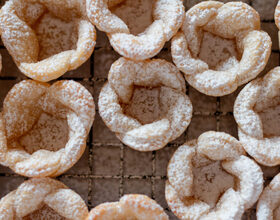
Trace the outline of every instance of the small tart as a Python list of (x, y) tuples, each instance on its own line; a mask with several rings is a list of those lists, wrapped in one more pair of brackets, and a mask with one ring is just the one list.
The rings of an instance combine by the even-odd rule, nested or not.
[(182, 0), (123, 0), (121, 4), (110, 7), (111, 6), (107, 0), (87, 0), (87, 13), (91, 22), (96, 25), (99, 30), (106, 32), (113, 48), (120, 54), (125, 57), (135, 60), (143, 60), (155, 56), (163, 47), (165, 43), (170, 40), (172, 36), (176, 33), (182, 24), (184, 16), (184, 8)]
[(185, 93), (185, 82), (182, 76), (176, 67), (167, 61), (159, 59), (140, 61), (132, 61), (125, 58), (119, 58), (111, 67), (108, 78), (108, 82), (104, 85), (100, 93), (98, 105), (99, 107), (99, 113), (105, 123), (116, 135), (123, 143), (136, 150), (141, 151), (150, 151), (157, 150), (165, 146), (169, 142), (177, 138), (185, 131), (189, 124), (192, 116), (192, 105), (189, 98)]
[(280, 164), (280, 128), (279, 124), (280, 102), (280, 66), (273, 69), (263, 77), (252, 81), (243, 88), (236, 99), (234, 106), (234, 116), (238, 126), (238, 130), (239, 138), (248, 154), (254, 158), (258, 162), (266, 166), (274, 166)]
[(90, 56), (94, 49), (96, 38), (96, 34), (94, 26), (89, 22), (86, 15), (85, 0), (74, 0), (70, 1), (66, 0), (8, 0), (1, 9), (0, 14), (0, 29), (2, 40), (21, 72), (27, 76), (38, 81), (46, 82), (58, 78), (66, 72), (77, 68), (85, 62)]
[(276, 219), (274, 220), (280, 219), (280, 173), (273, 178), (273, 179), (268, 186), (265, 187), (261, 195), (257, 205), (257, 210), (256, 217), (257, 215), (257, 220), (271, 220)]
[(83, 86), (76, 82), (72, 81), (59, 81), (51, 85), (30, 80), (17, 83), (8, 93), (4, 101), (2, 114), (0, 112), (0, 163), (11, 168), (15, 172), (21, 175), (32, 177), (58, 176), (70, 168), (79, 160), (85, 149), (87, 136), (93, 122), (95, 113), (95, 108), (93, 99), (91, 95)]
[(130, 194), (122, 197), (119, 202), (104, 203), (98, 206), (91, 210), (89, 216), (86, 220), (113, 220), (111, 219), (118, 220), (130, 219), (141, 220), (167, 220), (169, 219), (167, 215), (164, 211), (162, 207), (153, 200), (148, 197), (149, 196), (134, 194)]
[(263, 188), (263, 174), (261, 168), (252, 160), (245, 156), (245, 152), (241, 143), (233, 137), (223, 132), (216, 132), (210, 131), (199, 136), (198, 140), (190, 141), (179, 147), (172, 157), (168, 165), (167, 173), (168, 179), (166, 183), (165, 195), (168, 204), (172, 212), (179, 218), (183, 220), (192, 220), (235, 219), (241, 219), (243, 212), (252, 207), (259, 197)]
[(214, 96), (221, 96), (229, 94), (236, 90), (238, 86), (246, 83), (256, 77), (264, 68), (270, 56), (272, 43), (270, 37), (266, 32), (260, 31), (260, 18), (258, 13), (253, 8), (246, 4), (241, 2), (230, 2), (225, 4), (217, 1), (206, 1), (198, 4), (191, 8), (186, 14), (181, 30), (176, 34), (172, 40), (171, 52), (173, 60), (176, 65), (183, 73), (188, 83), (199, 91), (207, 95)]
[(7, 220), (19, 219), (26, 220), (36, 220), (40, 219), (49, 220), (84, 220), (88, 215), (88, 209), (85, 203), (79, 195), (60, 182), (49, 178), (36, 178), (23, 182), (18, 188), (7, 195), (0, 200), (0, 220)]

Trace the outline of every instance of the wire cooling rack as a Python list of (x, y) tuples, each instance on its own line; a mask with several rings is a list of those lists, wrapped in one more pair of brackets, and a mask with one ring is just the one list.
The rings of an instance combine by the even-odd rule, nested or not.
[[(121, 143), (109, 129), (105, 126), (97, 112), (93, 126), (90, 132), (85, 153), (76, 165), (67, 172), (57, 178), (81, 195), (90, 209), (101, 203), (119, 200), (122, 195), (130, 193), (141, 193), (150, 196), (162, 205), (170, 216), (170, 219), (177, 219), (170, 211), (165, 201), (164, 190), (166, 178), (166, 170), (167, 164), (171, 156), (176, 149), (187, 140), (196, 138), (202, 133), (209, 130), (224, 131), (236, 137), (237, 137), (237, 127), (233, 115), (233, 104), (235, 99), (241, 88), (237, 91), (230, 95), (216, 98), (203, 95), (187, 85), (187, 92), (192, 102), (194, 109), (194, 114), (190, 125), (186, 131), (177, 139), (169, 144), (161, 150), (154, 152), (143, 153), (132, 150)], [(119, 56), (111, 47), (104, 33), (97, 31), (97, 44), (94, 52), (89, 60), (79, 68), (64, 75), (61, 79), (71, 79), (80, 82), (93, 94), (96, 105), (100, 89), (106, 80), (109, 69), (111, 65)], [(272, 53), (269, 61), (265, 69), (261, 74), (264, 74), (274, 67), (279, 65), (278, 30), (274, 23), (274, 10), (278, 0), (245, 0), (243, 1), (251, 5), (260, 13), (262, 22), (262, 29), (266, 31), (271, 37), (273, 42)], [(2, 43), (0, 43), (0, 50), (3, 60), (3, 69), (0, 75), (0, 109), (1, 111), (3, 101), (7, 93), (14, 84), (26, 78), (18, 69)], [(7, 168), (0, 166), (0, 198), (13, 190), (27, 178), (25, 178), (15, 174)], [(263, 167), (266, 184), (280, 171), (279, 167), (267, 168)], [(167, 43), (163, 49), (156, 57), (165, 59), (172, 62), (170, 51), (170, 43)], [(255, 219), (255, 206), (244, 214), (243, 219)], [(184, 1), (186, 9), (201, 1), (189, 0)], [(0, 0), (2, 6), (6, 0)]]

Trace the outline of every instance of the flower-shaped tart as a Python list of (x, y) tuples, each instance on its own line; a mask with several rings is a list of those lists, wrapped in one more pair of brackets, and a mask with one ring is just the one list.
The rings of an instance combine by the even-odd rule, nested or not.
[(8, 93), (4, 101), (2, 114), (0, 112), (0, 163), (11, 168), (15, 172), (21, 175), (32, 177), (58, 176), (70, 168), (79, 160), (85, 149), (87, 136), (93, 122), (95, 113), (95, 108), (92, 96), (83, 86), (76, 82), (72, 81), (59, 81), (50, 86), (49, 84), (28, 80), (16, 84)]
[(3, 43), (13, 58), (18, 67), (25, 75), (38, 81), (46, 82), (58, 78), (66, 72), (77, 68), (85, 62), (90, 56), (94, 49), (96, 36), (95, 27), (87, 20), (85, 0), (74, 0), (70, 1), (66, 0), (8, 0), (1, 9), (0, 14), (0, 31)]
[(87, 219), (88, 220), (113, 220), (111, 219), (118, 220), (130, 219), (141, 220), (167, 220), (169, 219), (167, 215), (164, 211), (162, 207), (153, 200), (147, 196), (143, 195), (135, 194), (129, 194), (122, 197), (119, 202), (110, 202), (101, 204), (91, 210)]
[(65, 219), (78, 220), (85, 220), (88, 215), (88, 209), (85, 203), (79, 195), (67, 187), (62, 183), (58, 181), (48, 178), (35, 178), (27, 181), (21, 184), (18, 188), (7, 195), (0, 200), (0, 219), (7, 220), (19, 219), (28, 220), (38, 219), (51, 220), (61, 220)]
[(258, 162), (267, 166), (274, 166), (280, 164), (280, 128), (279, 124), (280, 122), (279, 118), (280, 104), (280, 67), (276, 67), (263, 77), (255, 80), (246, 85), (239, 94), (234, 105), (234, 116), (237, 123), (238, 124), (239, 138), (247, 152)]
[(193, 6), (186, 14), (185, 19), (180, 32), (177, 33), (172, 40), (172, 45), (171, 47), (173, 60), (177, 67), (183, 72), (185, 77), (189, 84), (201, 92), (211, 96), (221, 96), (229, 94), (236, 90), (238, 86), (246, 83), (256, 77), (264, 68), (267, 62), (271, 52), (271, 40), (269, 36), (266, 32), (260, 31), (260, 20), (259, 15), (253, 8), (246, 4), (241, 2), (230, 2), (225, 4), (217, 1), (206, 1)]
[(104, 85), (100, 93), (98, 105), (99, 107), (99, 113), (105, 123), (116, 135), (121, 141), (135, 150), (144, 151), (150, 151), (157, 150), (165, 146), (169, 142), (175, 139), (181, 135), (189, 125), (192, 115), (192, 105), (188, 97), (185, 93), (186, 91), (184, 79), (176, 67), (167, 61), (159, 59), (140, 61), (133, 61), (123, 58), (119, 58), (111, 67), (108, 78), (108, 82)]
[(243, 212), (252, 207), (259, 197), (263, 189), (263, 176), (262, 171), (258, 165), (251, 159), (245, 156), (245, 152), (240, 142), (233, 137), (223, 132), (216, 132), (210, 131), (199, 136), (198, 140), (190, 141), (178, 148), (171, 159), (168, 165), (168, 179), (165, 192), (166, 199), (169, 206), (176, 216), (183, 220), (195, 219), (204, 220), (208, 220), (219, 219), (223, 220), (234, 219), (241, 219)]
[(107, 0), (87, 0), (87, 13), (90, 20), (102, 31), (106, 32), (113, 48), (120, 54), (125, 57), (135, 60), (143, 60), (155, 56), (164, 46), (165, 42), (169, 41), (174, 34), (178, 31), (182, 24), (184, 16), (184, 8), (182, 0), (140, 0), (129, 0), (121, 1), (122, 3), (111, 8)]

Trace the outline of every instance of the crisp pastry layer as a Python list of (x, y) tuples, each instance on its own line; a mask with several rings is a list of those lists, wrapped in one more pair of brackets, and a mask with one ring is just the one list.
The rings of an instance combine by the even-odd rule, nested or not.
[(252, 207), (259, 197), (263, 189), (263, 174), (261, 168), (251, 159), (245, 156), (245, 152), (241, 143), (233, 137), (223, 132), (215, 132), (211, 131), (201, 134), (197, 140), (190, 141), (179, 147), (174, 154), (169, 162), (167, 171), (168, 179), (166, 183), (165, 196), (168, 204), (172, 212), (179, 218), (183, 220), (230, 219), (241, 219), (244, 211)]
[(93, 98), (89, 92), (79, 83), (72, 81), (59, 81), (51, 85), (30, 80), (17, 83), (8, 93), (4, 101), (3, 110), (0, 114), (0, 163), (11, 168), (15, 172), (21, 175), (32, 177), (58, 176), (70, 168), (79, 160), (85, 149), (87, 136), (94, 120), (95, 108)]
[(46, 82), (51, 80), (56, 79), (68, 71), (78, 68), (81, 65), (90, 57), (94, 49), (96, 38), (96, 34), (94, 26), (89, 22), (86, 13), (86, 7), (85, 0), (74, 0), (70, 1), (64, 0), (57, 1), (53, 0), (8, 0), (1, 9), (0, 14), (0, 29), (2, 40), (20, 70), (27, 76), (38, 81)]
[(98, 105), (99, 105), (99, 113), (105, 123), (116, 135), (123, 143), (136, 150), (143, 151), (150, 151), (157, 150), (165, 146), (169, 142), (175, 139), (181, 135), (189, 125), (192, 115), (192, 105), (189, 98), (185, 93), (185, 82), (182, 76), (176, 67), (167, 61), (159, 59), (140, 61), (132, 61), (125, 58), (119, 58), (111, 67), (108, 78), (108, 82), (104, 85), (100, 93)]
[(85, 220), (88, 215), (88, 209), (85, 203), (79, 195), (60, 182), (49, 178), (34, 178), (22, 183), (18, 188), (7, 195), (0, 200), (0, 220), (7, 220), (19, 219), (28, 220), (36, 220), (40, 219), (49, 220)]
[(268, 34), (260, 30), (260, 18), (258, 13), (253, 8), (246, 4), (241, 2), (230, 2), (225, 4), (217, 1), (205, 1), (196, 5), (186, 12), (185, 18), (181, 30), (173, 37), (172, 42), (171, 50), (173, 60), (176, 65), (183, 73), (188, 83), (199, 91), (207, 95), (214, 96), (221, 96), (229, 94), (236, 90), (238, 86), (246, 83), (256, 77), (264, 68), (270, 56), (272, 43)]
[(91, 22), (96, 25), (99, 30), (106, 32), (113, 48), (120, 54), (125, 57), (135, 60), (143, 60), (155, 56), (163, 47), (165, 43), (170, 40), (172, 36), (176, 33), (182, 24), (184, 17), (184, 9), (183, 2), (179, 0), (124, 0), (119, 4), (113, 4), (113, 8), (110, 1), (102, 0), (87, 0), (87, 13)]
[(234, 116), (238, 125), (239, 139), (243, 144), (246, 151), (258, 162), (267, 166), (274, 166), (280, 164), (280, 134), (279, 119), (280, 105), (279, 107), (280, 99), (280, 91), (279, 87), (280, 77), (280, 66), (273, 69), (262, 78), (256, 79), (245, 86), (239, 94), (234, 105)]
[(164, 211), (162, 207), (153, 200), (148, 197), (149, 196), (134, 194), (130, 194), (122, 197), (119, 202), (104, 203), (98, 206), (91, 210), (89, 216), (86, 220), (113, 220), (111, 219), (118, 220), (130, 219), (141, 220), (167, 220), (169, 219), (167, 215)]
[(268, 186), (265, 187), (261, 195), (257, 205), (257, 211), (256, 216), (257, 214), (257, 220), (274, 220), (280, 219), (280, 205), (279, 207), (280, 201), (280, 173), (273, 178), (273, 179)]

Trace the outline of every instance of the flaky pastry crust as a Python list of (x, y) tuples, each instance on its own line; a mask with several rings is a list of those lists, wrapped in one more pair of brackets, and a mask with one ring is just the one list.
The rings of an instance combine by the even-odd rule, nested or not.
[(248, 154), (253, 157), (258, 162), (266, 166), (274, 166), (280, 164), (280, 142), (279, 125), (277, 119), (279, 114), (280, 76), (280, 67), (276, 67), (266, 74), (263, 78), (259, 78), (246, 85), (239, 94), (234, 105), (234, 116), (238, 126), (238, 130), (239, 138)]
[(10, 90), (5, 99), (3, 105), (3, 110), (0, 114), (0, 163), (11, 168), (15, 172), (21, 175), (32, 177), (58, 176), (70, 168), (79, 160), (85, 149), (87, 136), (93, 122), (95, 113), (95, 107), (93, 99), (91, 95), (83, 86), (76, 82), (72, 81), (59, 81), (51, 85), (30, 80), (26, 80), (17, 84)]
[(152, 15), (153, 23), (145, 29), (145, 31), (137, 35), (132, 34), (127, 24), (111, 11), (106, 0), (87, 0), (87, 13), (91, 22), (96, 25), (98, 29), (107, 33), (112, 47), (120, 54), (125, 57), (135, 60), (143, 60), (155, 56), (163, 47), (165, 43), (170, 40), (172, 36), (176, 33), (182, 24), (184, 16), (184, 8), (182, 0), (153, 0), (153, 10)]
[(256, 217), (257, 215), (257, 220), (269, 220), (280, 219), (280, 205), (279, 207), (280, 201), (280, 173), (273, 178), (273, 179), (268, 186), (265, 187), (261, 195), (257, 205), (257, 210)]
[[(205, 1), (194, 6), (187, 12), (181, 30), (176, 34), (172, 40), (172, 58), (177, 67), (183, 72), (188, 83), (199, 91), (207, 95), (214, 96), (221, 96), (229, 94), (236, 90), (238, 86), (246, 83), (256, 77), (264, 68), (267, 62), (271, 52), (271, 40), (269, 36), (266, 32), (260, 31), (260, 20), (259, 15), (253, 8), (246, 4), (241, 2), (230, 2), (225, 4), (217, 1)], [(204, 52), (207, 54), (202, 54), (202, 47), (204, 38), (208, 36), (209, 33), (235, 45), (230, 49), (237, 52), (233, 53), (229, 49), (220, 44), (220, 50), (225, 51), (224, 56), (218, 55), (219, 62), (212, 67), (205, 61), (203, 57), (207, 57), (213, 60), (214, 52), (211, 50)], [(211, 47), (211, 44), (204, 47)]]
[(99, 113), (105, 123), (116, 135), (123, 143), (136, 150), (143, 151), (150, 151), (157, 150), (163, 147), (170, 141), (175, 139), (181, 135), (189, 125), (192, 115), (192, 105), (189, 98), (185, 93), (185, 83), (183, 77), (174, 65), (164, 60), (159, 59), (140, 61), (132, 61), (125, 58), (119, 58), (111, 67), (108, 78), (108, 82), (104, 85), (100, 93), (98, 105), (99, 107)]
[(88, 215), (88, 209), (85, 203), (82, 199), (78, 194), (71, 190), (62, 183), (58, 181), (48, 178), (36, 178), (23, 182), (18, 188), (7, 195), (0, 200), (0, 220), (10, 220), (17, 219), (30, 220), (35, 219), (54, 220), (58, 219), (61, 220), (65, 219), (78, 220), (85, 220)]
[(72, 0), (70, 1), (62, 0), (58, 1), (54, 0), (8, 0), (1, 9), (0, 14), (0, 31), (3, 43), (10, 53), (21, 72), (27, 76), (38, 81), (45, 82), (56, 79), (68, 71), (78, 68), (81, 65), (89, 58), (93, 51), (95, 46), (96, 34), (94, 26), (87, 20), (85, 5), (85, 1)]
[[(236, 220), (241, 218), (244, 211), (252, 207), (259, 197), (263, 188), (263, 175), (259, 166), (252, 160), (245, 156), (245, 152), (240, 142), (233, 137), (223, 132), (216, 132), (210, 131), (199, 136), (198, 140), (190, 141), (178, 148), (169, 162), (167, 172), (168, 178), (165, 193), (166, 199), (169, 206), (176, 216), (183, 220), (228, 219), (232, 219)], [(208, 186), (205, 182), (209, 182)]]
[(167, 220), (169, 219), (167, 215), (164, 211), (162, 207), (153, 200), (148, 197), (149, 196), (134, 194), (130, 194), (122, 197), (119, 202), (104, 203), (92, 209), (87, 220), (113, 220), (111, 219), (118, 220), (130, 219), (141, 220)]

